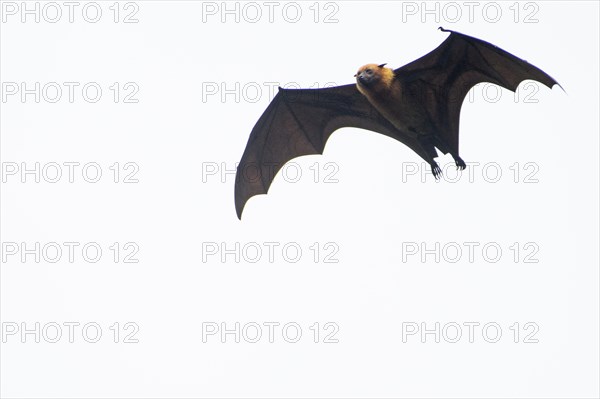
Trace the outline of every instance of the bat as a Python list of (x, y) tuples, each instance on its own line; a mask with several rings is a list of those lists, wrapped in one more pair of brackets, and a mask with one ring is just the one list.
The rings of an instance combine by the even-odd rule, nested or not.
[(246, 147), (236, 172), (235, 193), (235, 204), (237, 215), (240, 220), (246, 202), (255, 195), (266, 194), (277, 172), (290, 160), (303, 155), (322, 154), (327, 140), (334, 131), (343, 127), (361, 128), (389, 136), (405, 144), (429, 164), (436, 179), (441, 175), (441, 170), (434, 158), (439, 157), (436, 148), (444, 154), (450, 153), (459, 169), (464, 169), (466, 165), (459, 155), (459, 119), (462, 103), (469, 90), (478, 83), (491, 82), (514, 92), (523, 80), (535, 80), (551, 88), (558, 83), (542, 70), (488, 42), (440, 27), (439, 30), (451, 33), (437, 48), (420, 58), (397, 69), (386, 68), (384, 64), (366, 64), (357, 71), (355, 84), (317, 89), (280, 89), (252, 130)]

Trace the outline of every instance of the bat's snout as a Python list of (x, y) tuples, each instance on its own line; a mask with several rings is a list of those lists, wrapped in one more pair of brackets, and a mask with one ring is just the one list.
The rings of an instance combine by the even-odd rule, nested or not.
[(356, 75), (357, 82), (364, 85), (368, 84), (370, 79), (368, 79), (370, 78), (363, 73), (361, 73)]

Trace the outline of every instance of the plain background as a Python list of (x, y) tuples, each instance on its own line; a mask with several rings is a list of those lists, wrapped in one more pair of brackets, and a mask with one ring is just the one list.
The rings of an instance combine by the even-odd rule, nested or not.
[[(113, 23), (111, 3), (100, 3), (104, 14), (98, 23), (87, 23), (76, 10), (74, 23), (20, 22), (19, 16), (7, 16), (1, 27), (1, 82), (80, 82), (97, 82), (104, 90), (98, 103), (86, 103), (76, 89), (75, 102), (22, 101), (13, 95), (1, 104), (1, 156), (3, 164), (98, 163), (103, 178), (93, 185), (76, 173), (75, 182), (21, 182), (19, 176), (7, 176), (1, 193), (2, 242), (6, 243), (95, 242), (104, 250), (98, 263), (86, 262), (78, 251), (72, 264), (65, 256), (55, 263), (9, 255), (1, 268), (1, 320), (5, 323), (99, 323), (104, 334), (98, 343), (87, 343), (79, 332), (71, 344), (64, 335), (57, 344), (9, 335), (1, 345), (1, 393), (8, 397), (598, 397), (598, 182), (598, 2), (478, 3), (470, 22), (467, 5), (458, 1), (461, 19), (444, 3), (426, 3), (435, 14), (423, 14), (422, 2), (321, 2), (316, 24), (313, 3), (299, 3), (303, 14), (297, 24), (284, 20), (281, 2), (269, 24), (266, 5), (259, 1), (263, 19), (253, 24), (254, 13), (220, 20), (220, 14), (202, 16), (202, 2), (138, 1), (137, 24)], [(232, 171), (242, 154), (250, 131), (270, 100), (265, 83), (309, 87), (351, 83), (358, 66), (386, 62), (394, 69), (434, 49), (448, 35), (437, 30), (440, 25), (489, 41), (542, 68), (559, 81), (566, 91), (539, 86), (530, 101), (501, 89), (499, 101), (486, 100), (478, 86), (461, 113), (461, 154), (465, 161), (498, 167), (503, 174), (496, 183), (472, 166), (473, 178), (450, 182), (455, 170), (448, 167), (445, 180), (402, 175), (409, 168), (424, 169), (419, 157), (399, 142), (365, 131), (344, 128), (333, 135), (323, 155), (296, 159), (288, 177), (277, 176), (268, 195), (249, 200), (241, 222), (236, 218), (233, 201), (234, 174), (202, 175), (215, 166)], [(258, 344), (213, 336), (202, 343), (202, 324), (299, 323), (303, 334), (298, 343), (288, 343), (277, 329), (273, 344), (264, 335)], [(465, 335), (456, 343), (416, 335), (402, 341), (403, 323), (425, 323), (426, 328), (464, 322), (499, 323), (503, 335), (497, 343), (486, 342), (479, 328), (471, 344)], [(476, 241), (475, 260), (441, 253), (439, 260), (403, 253), (409, 243), (441, 248)], [(206, 243), (266, 251), (265, 242), (277, 242), (273, 263), (265, 253), (254, 263), (254, 253), (239, 251), (240, 258), (206, 254)], [(138, 183), (113, 183), (110, 164), (136, 163)], [(136, 323), (138, 343), (113, 343), (111, 324)], [(114, 103), (109, 85), (136, 83), (138, 103)], [(137, 244), (136, 263), (113, 262), (110, 245)], [(310, 325), (337, 324), (336, 343), (314, 342)], [(485, 259), (480, 249), (489, 242), (503, 251), (496, 263)], [(286, 243), (303, 251), (297, 263), (285, 259), (281, 249)], [(527, 321), (538, 326), (537, 343), (523, 343)], [(206, 87), (236, 88), (238, 96), (207, 95)], [(520, 322), (521, 334), (516, 344), (510, 326)], [(325, 16), (334, 11), (338, 23), (324, 23)], [(536, 247), (535, 264), (523, 260)], [(297, 184), (291, 181), (297, 168), (303, 173)], [(520, 247), (520, 259), (514, 259), (513, 243)], [(337, 263), (324, 262), (333, 249)], [(327, 183), (325, 175), (333, 171), (336, 182)], [(120, 18), (131, 9), (120, 3)], [(441, 157), (440, 165), (452, 164), (450, 157)], [(259, 86), (265, 91), (241, 93)], [(525, 182), (532, 170), (536, 182)], [(314, 242), (321, 251), (314, 259)]]

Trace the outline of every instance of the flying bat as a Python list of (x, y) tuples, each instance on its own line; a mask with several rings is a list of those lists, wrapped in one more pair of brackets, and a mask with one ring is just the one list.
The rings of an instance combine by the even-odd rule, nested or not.
[(397, 69), (386, 68), (384, 64), (366, 64), (357, 71), (355, 84), (317, 89), (280, 89), (252, 130), (248, 142), (237, 169), (235, 187), (235, 207), (239, 219), (247, 200), (255, 195), (266, 194), (277, 172), (291, 159), (308, 154), (322, 154), (327, 140), (334, 131), (343, 127), (361, 128), (389, 136), (407, 145), (431, 166), (432, 173), (438, 179), (442, 171), (434, 159), (438, 156), (436, 148), (445, 154), (450, 153), (459, 169), (464, 169), (466, 165), (459, 155), (459, 119), (462, 103), (469, 90), (478, 83), (491, 82), (514, 92), (523, 80), (536, 80), (551, 88), (558, 83), (542, 70), (488, 42), (440, 27), (439, 29), (450, 34), (440, 46), (426, 55)]

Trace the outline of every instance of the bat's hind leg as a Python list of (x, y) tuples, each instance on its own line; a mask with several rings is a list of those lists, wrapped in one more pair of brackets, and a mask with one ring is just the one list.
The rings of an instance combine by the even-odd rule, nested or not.
[(466, 164), (458, 154), (458, 152), (454, 152), (444, 139), (439, 135), (435, 135), (433, 138), (436, 147), (440, 149), (444, 154), (450, 153), (454, 160), (458, 170), (463, 170), (466, 168)]
[(463, 170), (466, 168), (466, 164), (462, 158), (457, 154), (451, 153), (451, 154), (455, 161), (456, 166), (458, 170)]
[(439, 180), (442, 175), (442, 171), (438, 164), (433, 160), (431, 160), (429, 161), (432, 172), (436, 180)]
[(442, 170), (434, 159), (437, 158), (438, 154), (435, 148), (434, 141), (432, 136), (419, 136), (418, 141), (427, 156), (423, 158), (429, 163), (432, 173), (437, 181), (442, 175)]

